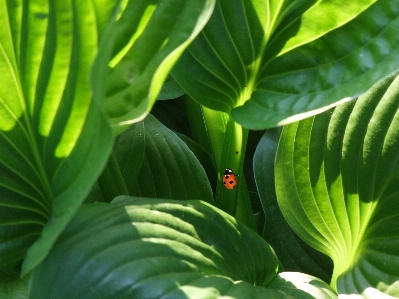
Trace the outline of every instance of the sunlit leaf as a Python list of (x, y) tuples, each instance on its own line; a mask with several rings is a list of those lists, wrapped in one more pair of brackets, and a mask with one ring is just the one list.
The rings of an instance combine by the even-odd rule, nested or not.
[(331, 289), (327, 283), (319, 279), (306, 274), (301, 273), (297, 272), (282, 272), (269, 284), (269, 288), (284, 291), (287, 295), (291, 295), (293, 298), (306, 299), (320, 298), (329, 299), (337, 299), (338, 297), (336, 293)]
[(287, 223), (282, 214), (278, 205), (275, 188), (274, 172), (275, 158), (278, 142), (280, 135), (280, 128), (268, 130), (262, 138), (258, 145), (253, 159), (255, 180), (265, 215), (265, 222), (263, 236), (268, 243), (272, 246), (280, 260), (285, 271), (293, 271), (306, 273), (320, 278), (327, 282), (330, 282), (332, 271), (332, 262), (328, 257), (312, 248), (301, 240), (292, 230)]
[(108, 85), (107, 97), (105, 101), (105, 109), (115, 126), (122, 126), (142, 120), (149, 112), (154, 104), (171, 69), (183, 52), (201, 30), (208, 20), (215, 4), (215, 0), (184, 0), (152, 1), (137, 0), (128, 2), (116, 25), (116, 44), (114, 52), (114, 58), (110, 64), (111, 70)]
[(397, 270), (399, 266), (399, 229), (397, 225), (399, 218), (398, 194), (399, 164), (399, 81), (395, 74), (374, 86), (357, 100), (339, 106), (318, 116), (284, 127), (279, 146), (276, 164), (276, 184), (278, 200), (283, 213), (291, 227), (310, 245), (330, 256), (334, 263), (332, 286), (341, 294), (359, 294), (366, 298), (380, 298), (383, 294), (395, 297), (399, 296), (399, 276)]
[(24, 274), (35, 267), (45, 256), (57, 237), (69, 221), (88, 193), (105, 163), (112, 146), (111, 130), (97, 104), (93, 101), (90, 80), (91, 67), (97, 52), (99, 35), (97, 31), (95, 10), (91, 2), (72, 1), (27, 1), (7, 2), (0, 3), (0, 68), (2, 77), (0, 87), (0, 264), (10, 264), (26, 257), (23, 267)]
[(233, 120), (250, 129), (262, 129), (286, 124), (321, 112), (346, 99), (357, 96), (366, 91), (374, 83), (390, 74), (399, 68), (399, 37), (396, 33), (399, 29), (398, 2), (394, 0), (366, 1), (352, 1), (348, 6), (342, 1), (264, 1), (223, 0), (218, 2), (210, 20), (201, 33), (183, 55), (172, 72), (173, 76), (186, 92), (205, 107), (230, 113)]

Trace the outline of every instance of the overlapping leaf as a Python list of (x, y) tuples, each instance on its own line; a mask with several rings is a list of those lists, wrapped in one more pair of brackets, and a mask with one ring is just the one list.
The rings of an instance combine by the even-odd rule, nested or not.
[(129, 1), (116, 24), (116, 45), (114, 53), (115, 56), (110, 65), (112, 69), (110, 74), (110, 78), (105, 106), (107, 112), (115, 126), (121, 126), (142, 120), (150, 111), (160, 92), (163, 84), (173, 66), (183, 52), (201, 30), (208, 20), (215, 4), (215, 0), (170, 0), (166, 1)]
[(165, 100), (174, 99), (181, 96), (185, 94), (185, 93), (174, 79), (170, 76), (168, 76), (165, 81), (159, 94), (157, 100)]
[(386, 295), (399, 297), (399, 246), (399, 230), (397, 225), (399, 218), (398, 194), (399, 158), (399, 80), (395, 75), (374, 86), (357, 100), (347, 103), (320, 115), (288, 126), (283, 131), (279, 146), (276, 164), (276, 181), (278, 200), (284, 215), (294, 230), (307, 242), (315, 248), (327, 254), (333, 259), (334, 269), (332, 284), (340, 294), (360, 294), (365, 298), (375, 298)]
[(233, 119), (245, 127), (253, 129), (259, 129), (281, 125), (313, 115), (334, 105), (344, 98), (356, 96), (367, 90), (375, 82), (399, 68), (399, 38), (396, 33), (399, 27), (398, 2), (394, 0), (368, 1), (352, 1), (349, 6), (342, 1), (298, 1), (294, 4), (288, 1), (260, 1), (225, 0), (219, 1), (209, 22), (201, 33), (180, 59), (172, 73), (180, 85), (198, 102), (210, 108), (230, 113)]
[(299, 273), (281, 273), (276, 275), (278, 262), (270, 246), (251, 230), (236, 222), (232, 217), (209, 205), (199, 201), (174, 201), (151, 199), (120, 197), (110, 204), (97, 204), (84, 206), (64, 232), (48, 257), (33, 273), (31, 285), (31, 298), (94, 298), (98, 299), (115, 298), (183, 298), (279, 298), (283, 299), (299, 298), (310, 299), (337, 298), (327, 284), (313, 277)]
[(284, 298), (288, 298), (288, 296), (299, 299), (337, 299), (338, 297), (336, 293), (322, 280), (306, 274), (297, 272), (281, 272), (269, 285), (269, 289), (275, 289), (285, 293), (286, 294)]
[(327, 282), (331, 281), (332, 267), (331, 260), (323, 254), (317, 251), (305, 243), (294, 233), (285, 220), (278, 206), (275, 190), (274, 169), (274, 165), (278, 142), (280, 135), (280, 128), (272, 130), (268, 130), (259, 142), (253, 159), (254, 171), (257, 187), (265, 215), (265, 222), (263, 236), (268, 243), (272, 246), (280, 260), (285, 271), (294, 271), (306, 273), (320, 278)]
[[(31, 244), (41, 235), (41, 237), (30, 250), (23, 266), (24, 273), (33, 268), (46, 254), (49, 248), (84, 199), (105, 163), (112, 146), (112, 137), (110, 129), (99, 107), (105, 95), (105, 91), (112, 92), (121, 86), (112, 81), (106, 86), (105, 77), (110, 59), (112, 68), (120, 60), (134, 62), (134, 76), (139, 72), (139, 79), (134, 87), (133, 106), (123, 101), (122, 106), (131, 113), (143, 116), (149, 105), (146, 97), (137, 96), (150, 93), (150, 101), (155, 101), (163, 82), (176, 59), (205, 23), (213, 7), (214, 0), (195, 1), (181, 5), (181, 1), (167, 1), (160, 4), (152, 1), (118, 1), (114, 0), (82, 2), (61, 0), (57, 1), (5, 1), (0, 6), (0, 68), (2, 75), (0, 86), (0, 194), (1, 217), (0, 224), (0, 241), (1, 263), (12, 263), (24, 257)], [(117, 100), (107, 99), (106, 107), (120, 107)], [(180, 17), (176, 18), (176, 11), (170, 13), (172, 8), (181, 10)], [(131, 60), (125, 57), (128, 49)], [(89, 76), (94, 62), (94, 72)], [(116, 19), (116, 24), (108, 25)], [(144, 110), (136, 106), (145, 106)]]
[(121, 134), (115, 148), (115, 156), (130, 195), (147, 197), (177, 199), (201, 199), (210, 203), (214, 200), (208, 178), (203, 168), (193, 153), (183, 141), (178, 136), (163, 125), (150, 114), (143, 122), (136, 124)]
[(0, 283), (0, 298), (3, 299), (28, 299), (29, 297), (29, 284), (30, 276), (27, 276), (22, 279), (21, 279), (6, 283)]
[[(155, 298), (217, 298), (223, 295), (235, 298), (264, 298), (280, 291), (271, 291), (259, 286), (267, 285), (276, 274), (278, 262), (270, 246), (251, 230), (236, 222), (233, 218), (209, 205), (198, 201), (170, 201), (144, 198), (136, 199), (122, 197), (110, 204), (97, 204), (84, 206), (67, 228), (46, 260), (33, 273), (31, 298), (95, 298), (99, 299), (112, 298)], [(290, 298), (284, 293), (274, 298)]]
[[(10, 264), (23, 258), (28, 254), (23, 266), (23, 273), (29, 271), (42, 260), (57, 237), (83, 201), (105, 163), (112, 146), (111, 130), (97, 104), (92, 99), (92, 93), (89, 82), (91, 67), (97, 52), (99, 35), (97, 29), (96, 19), (105, 20), (97, 15), (91, 1), (3, 1), (0, 5), (0, 68), (2, 78), (0, 82), (0, 264)], [(115, 1), (110, 1), (111, 6), (115, 6)]]
[[(207, 108), (194, 102), (191, 98), (187, 97), (186, 107), (194, 139), (207, 149), (212, 154), (217, 170), (217, 176), (214, 182), (216, 183), (215, 200), (215, 205), (219, 208), (233, 216), (256, 231), (256, 227), (254, 217), (243, 171), (244, 158), (247, 145), (248, 130), (242, 128), (242, 127), (230, 120), (228, 114)], [(226, 168), (232, 169), (239, 178), (236, 189), (227, 189), (223, 183), (223, 174)]]

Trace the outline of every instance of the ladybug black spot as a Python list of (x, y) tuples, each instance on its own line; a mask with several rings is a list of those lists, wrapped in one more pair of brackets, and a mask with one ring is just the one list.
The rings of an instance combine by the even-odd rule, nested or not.
[(226, 188), (228, 189), (232, 189), (237, 185), (236, 174), (234, 174), (233, 170), (229, 168), (226, 168), (223, 175), (223, 182)]

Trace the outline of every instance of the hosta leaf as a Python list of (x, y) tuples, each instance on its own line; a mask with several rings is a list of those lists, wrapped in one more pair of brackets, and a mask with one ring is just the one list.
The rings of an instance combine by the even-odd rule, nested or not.
[[(275, 13), (278, 13), (275, 23), (281, 27), (276, 29), (276, 33), (272, 38), (271, 44), (269, 50), (276, 53), (279, 56), (299, 46), (314, 40), (343, 25), (357, 16), (361, 12), (377, 1), (376, 0), (366, 1), (353, 1), (349, 3), (341, 0), (335, 1), (310, 1), (303, 0), (294, 2), (274, 1), (277, 4)], [(342, 7), (345, 3), (346, 5), (344, 11)]]
[(112, 147), (112, 139), (111, 130), (97, 104), (92, 99), (92, 93), (89, 82), (91, 66), (97, 51), (99, 35), (97, 31), (95, 10), (90, 1), (28, 1), (0, 2), (0, 66), (2, 77), (0, 84), (0, 264), (11, 264), (27, 256), (23, 265), (23, 274), (32, 269), (44, 258), (57, 237), (83, 201), (100, 172)]
[(125, 131), (118, 136), (117, 141), (115, 145), (114, 152), (115, 159), (119, 168), (124, 182), (126, 187), (127, 191), (130, 192), (134, 189), (138, 174), (142, 165), (145, 154), (145, 130), (144, 121), (142, 121), (133, 125)]
[(281, 272), (269, 285), (269, 289), (275, 289), (283, 291), (288, 295), (290, 295), (294, 298), (305, 299), (323, 298), (328, 299), (337, 299), (338, 297), (328, 284), (323, 281), (319, 279), (306, 274), (301, 273), (297, 272)]
[(215, 191), (215, 186), (218, 179), (217, 174), (216, 167), (214, 161), (213, 156), (204, 149), (204, 148), (194, 141), (186, 136), (182, 134), (177, 134), (177, 135), (189, 148), (194, 154), (204, 169), (207, 175), (209, 183), (213, 192)]
[[(233, 216), (241, 222), (256, 230), (254, 216), (243, 171), (244, 158), (247, 145), (248, 130), (243, 129), (242, 127), (230, 120), (228, 114), (207, 108), (194, 102), (191, 98), (187, 97), (186, 106), (189, 117), (190, 125), (194, 139), (206, 148), (212, 154), (217, 170), (217, 176), (214, 181), (216, 185), (215, 196), (215, 205), (219, 208)], [(223, 177), (226, 168), (230, 168), (239, 177), (236, 188), (228, 189), (224, 186)], [(212, 175), (208, 177), (212, 180)]]
[(19, 277), (19, 273), (18, 268), (16, 265), (10, 265), (6, 266), (0, 267), (0, 283), (13, 281)]
[(264, 75), (250, 101), (232, 112), (233, 118), (244, 125), (253, 128), (275, 125), (280, 125), (302, 119), (328, 109), (342, 99), (357, 96), (364, 92), (375, 82), (398, 69), (398, 51), (399, 39), (395, 33), (399, 27), (399, 4), (393, 0), (382, 0), (377, 2), (367, 10), (349, 23), (331, 32), (312, 42), (287, 53), (271, 61), (264, 69)]
[(169, 75), (166, 79), (164, 84), (158, 96), (157, 100), (165, 100), (174, 99), (179, 97), (185, 94), (185, 93), (175, 80), (170, 76)]
[(126, 7), (117, 22), (116, 45), (114, 53), (115, 57), (110, 63), (111, 69), (105, 108), (115, 126), (122, 126), (142, 120), (150, 111), (160, 92), (163, 84), (173, 66), (183, 52), (201, 30), (208, 20), (215, 4), (215, 0), (182, 0), (154, 1), (136, 0), (127, 2)]
[(291, 226), (306, 242), (331, 257), (334, 263), (332, 286), (341, 294), (359, 294), (366, 298), (380, 298), (378, 294), (399, 297), (399, 246), (399, 230), (397, 225), (399, 218), (398, 194), (399, 164), (399, 81), (396, 76), (392, 76), (373, 87), (356, 101), (352, 101), (320, 115), (288, 126), (283, 131), (279, 145), (275, 172), (278, 201), (284, 215)]
[(167, 101), (157, 101), (151, 111), (151, 115), (152, 115), (164, 125), (176, 133), (185, 135), (191, 138), (192, 134), (191, 130), (191, 116), (187, 115), (186, 104), (184, 97), (181, 98), (171, 99)]
[(294, 271), (307, 273), (320, 278), (327, 282), (331, 280), (332, 266), (331, 260), (305, 243), (294, 233), (285, 220), (278, 206), (275, 190), (274, 169), (274, 165), (278, 142), (280, 135), (280, 128), (268, 130), (259, 142), (253, 159), (254, 167), (254, 173), (259, 194), (265, 214), (265, 224), (263, 236), (268, 243), (272, 246), (280, 260), (285, 271)]
[(19, 279), (11, 282), (5, 283), (0, 283), (0, 298), (3, 299), (28, 299), (29, 297), (29, 284), (30, 276), (27, 276), (22, 279)]
[(399, 30), (398, 2), (394, 0), (366, 1), (352, 1), (347, 11), (342, 1), (298, 1), (294, 3), (287, 1), (264, 1), (222, 0), (216, 5), (214, 13), (205, 28), (179, 60), (172, 73), (174, 77), (186, 92), (200, 103), (210, 108), (230, 113), (233, 120), (250, 129), (259, 129), (281, 125), (316, 114), (336, 104), (343, 99), (356, 96), (367, 90), (373, 83), (397, 70), (399, 66), (399, 36), (395, 33)]
[(213, 200), (212, 191), (205, 171), (194, 154), (182, 140), (174, 133), (163, 125), (155, 118), (149, 114), (144, 121), (136, 124), (121, 134), (115, 148), (115, 156), (121, 171), (130, 195), (159, 198), (180, 199), (201, 199), (212, 204)]
[(260, 285), (266, 285), (276, 274), (278, 262), (270, 246), (251, 230), (238, 223), (231, 217), (208, 204), (198, 201), (170, 201), (153, 199), (121, 197), (110, 204), (95, 204), (83, 206), (63, 234), (45, 261), (33, 272), (31, 294), (31, 298), (101, 298), (181, 298), (217, 298), (223, 295), (235, 298), (266, 298), (275, 293), (275, 298), (288, 298), (284, 292), (267, 290)]

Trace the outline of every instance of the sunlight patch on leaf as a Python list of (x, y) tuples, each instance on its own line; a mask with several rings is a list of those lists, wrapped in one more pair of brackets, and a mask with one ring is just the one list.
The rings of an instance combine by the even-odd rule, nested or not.
[[(144, 11), (142, 15), (142, 17), (137, 27), (137, 31), (133, 34), (128, 42), (122, 50), (110, 61), (109, 65), (111, 68), (115, 67), (118, 62), (126, 55), (133, 45), (143, 32), (145, 28), (150, 21), (153, 14), (154, 13), (157, 6), (155, 5), (148, 5)], [(122, 10), (121, 13), (122, 15)]]

